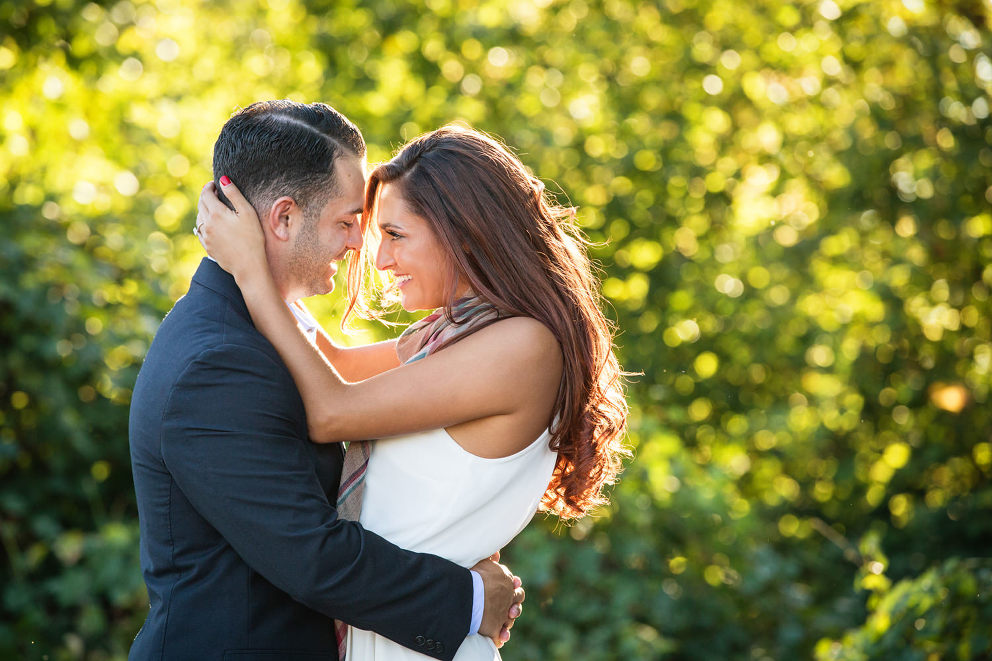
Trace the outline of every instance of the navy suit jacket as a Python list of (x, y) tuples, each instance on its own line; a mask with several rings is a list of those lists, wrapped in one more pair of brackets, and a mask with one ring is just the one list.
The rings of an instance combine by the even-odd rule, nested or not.
[(337, 659), (332, 618), (379, 633), (407, 647), (440, 659), (451, 659), (470, 628), (473, 583), (467, 570), (439, 557), (404, 551), (353, 522), (338, 519), (334, 505), (341, 472), (341, 445), (309, 443), (303, 404), (292, 378), (270, 343), (255, 329), (234, 278), (205, 258), (194, 276), (189, 291), (165, 318), (148, 352), (132, 396), (129, 431), (132, 466), (139, 513), (141, 563), (151, 609), (130, 650), (129, 660), (274, 661)]

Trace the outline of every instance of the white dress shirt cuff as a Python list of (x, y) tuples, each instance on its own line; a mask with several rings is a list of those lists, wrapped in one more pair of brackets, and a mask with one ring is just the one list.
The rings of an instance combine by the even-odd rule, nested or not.
[(481, 576), (478, 572), (471, 570), (471, 574), (473, 583), (473, 601), (472, 614), (470, 628), (468, 635), (473, 635), (478, 633), (483, 615), (484, 607), (484, 585)]
[(287, 305), (294, 316), (298, 326), (304, 333), (310, 342), (314, 343), (316, 339), (317, 329), (319, 328), (319, 324), (306, 307), (298, 301), (293, 302), (287, 302)]

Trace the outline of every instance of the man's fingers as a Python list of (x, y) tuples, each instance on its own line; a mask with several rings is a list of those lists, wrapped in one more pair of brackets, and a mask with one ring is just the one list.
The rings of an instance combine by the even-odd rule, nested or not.
[(525, 599), (525, 591), (523, 587), (519, 587), (514, 590), (513, 599), (513, 603), (518, 605), (522, 603)]
[(500, 552), (498, 551), (491, 555), (489, 559), (493, 561), (494, 562), (498, 562), (500, 559)]
[(522, 605), (518, 603), (514, 603), (510, 608), (508, 614), (509, 618), (512, 620), (518, 617), (522, 614)]

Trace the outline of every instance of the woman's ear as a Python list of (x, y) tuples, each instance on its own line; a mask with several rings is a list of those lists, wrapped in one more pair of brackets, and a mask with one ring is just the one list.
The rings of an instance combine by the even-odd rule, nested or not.
[(273, 204), (266, 218), (266, 224), (269, 231), (274, 237), (280, 240), (288, 241), (291, 235), (290, 229), (292, 224), (298, 221), (299, 216), (303, 213), (292, 197), (284, 196), (277, 199)]

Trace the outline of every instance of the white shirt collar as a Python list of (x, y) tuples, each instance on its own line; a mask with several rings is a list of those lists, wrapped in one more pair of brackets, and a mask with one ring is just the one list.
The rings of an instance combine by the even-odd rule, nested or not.
[[(298, 301), (287, 301), (286, 303), (293, 315), (298, 325), (308, 337), (311, 341), (315, 340), (317, 328), (319, 327), (319, 323), (306, 308), (303, 304)], [(207, 254), (206, 258), (215, 263), (218, 262)]]

